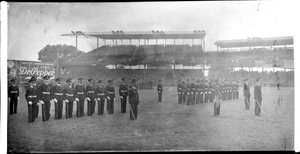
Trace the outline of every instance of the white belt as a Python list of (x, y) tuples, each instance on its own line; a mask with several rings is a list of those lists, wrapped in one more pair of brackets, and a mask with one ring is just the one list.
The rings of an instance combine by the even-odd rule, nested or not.
[(96, 94), (99, 95), (104, 95), (104, 93), (100, 94)]
[(68, 96), (73, 96), (73, 94), (65, 94)]
[(31, 98), (36, 98), (38, 96), (36, 95), (32, 95), (27, 97)]
[(84, 94), (84, 92), (77, 92), (77, 94)]
[(50, 94), (50, 92), (41, 92), (44, 94)]
[(17, 93), (19, 91), (11, 91), (11, 93)]
[(63, 93), (55, 93), (55, 95), (63, 95)]
[(107, 93), (114, 94), (114, 92), (113, 92), (109, 92)]
[(122, 90), (120, 91), (122, 92), (126, 92), (128, 91)]
[(94, 93), (94, 91), (88, 91), (88, 93)]

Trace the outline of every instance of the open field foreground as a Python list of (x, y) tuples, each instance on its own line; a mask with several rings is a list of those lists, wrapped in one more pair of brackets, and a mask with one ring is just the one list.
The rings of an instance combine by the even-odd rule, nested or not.
[[(34, 152), (41, 151), (45, 152), (72, 151), (141, 151), (156, 150), (160, 151), (169, 150), (226, 151), (245, 150), (294, 150), (294, 88), (288, 87), (282, 87), (279, 92), (275, 87), (262, 87), (262, 92), (263, 96), (262, 107), (266, 115), (262, 112), (260, 117), (254, 115), (253, 87), (251, 87), (251, 110), (245, 110), (242, 89), (240, 87), (239, 99), (222, 102), (221, 107), (220, 116), (217, 117), (213, 116), (213, 103), (189, 105), (183, 104), (178, 104), (177, 99), (176, 87), (164, 87), (163, 102), (157, 103), (157, 96), (156, 87), (152, 90), (139, 90), (140, 100), (138, 121), (129, 121), (129, 111), (127, 106), (127, 114), (120, 114), (120, 100), (119, 96), (116, 97), (115, 106), (115, 113), (109, 116), (106, 111), (102, 116), (97, 115), (97, 108), (95, 114), (91, 117), (86, 116), (86, 111), (87, 107), (85, 105), (85, 115), (81, 118), (75, 117), (76, 105), (74, 105), (73, 119), (65, 119), (63, 109), (63, 119), (59, 120), (54, 120), (54, 104), (51, 105), (51, 115), (50, 120), (42, 123), (40, 106), (39, 118), (33, 123), (29, 124), (27, 120), (28, 112), (23, 92), (21, 95), (18, 107), (18, 113), (14, 115), (8, 115), (8, 150), (16, 152)], [(282, 97), (282, 101), (278, 105), (277, 101), (279, 93)], [(276, 98), (276, 104), (272, 101)]]

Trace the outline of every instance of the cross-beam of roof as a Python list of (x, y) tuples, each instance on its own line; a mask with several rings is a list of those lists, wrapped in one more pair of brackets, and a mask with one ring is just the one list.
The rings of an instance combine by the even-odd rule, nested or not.
[(258, 38), (234, 40), (223, 40), (215, 42), (215, 46), (216, 45), (221, 48), (232, 48), (245, 47), (262, 46), (271, 46), (288, 45), (293, 45), (294, 43), (293, 36), (288, 36), (284, 37), (276, 37), (262, 38)]
[(75, 34), (77, 33), (63, 34), (60, 36), (78, 36), (93, 37), (103, 39), (202, 39), (204, 38), (206, 34), (205, 31), (195, 31), (197, 32), (191, 31), (165, 31), (167, 32), (162, 31), (158, 32), (154, 31), (145, 32), (147, 31), (141, 32), (125, 32), (119, 31), (121, 32), (117, 32), (111, 31), (113, 32), (90, 32)]

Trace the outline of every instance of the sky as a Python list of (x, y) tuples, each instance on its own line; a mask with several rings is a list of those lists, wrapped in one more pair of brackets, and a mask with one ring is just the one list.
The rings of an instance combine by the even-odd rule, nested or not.
[[(47, 45), (65, 44), (75, 46), (75, 38), (71, 37), (61, 36), (61, 34), (71, 33), (71, 31), (94, 32), (107, 32), (120, 30), (125, 31), (149, 31), (153, 30), (168, 31), (181, 31), (206, 30), (206, 51), (216, 51), (217, 49), (214, 43), (218, 40), (243, 39), (250, 37), (267, 37), (294, 36), (295, 31), (296, 13), (295, 1), (226, 1), (228, 2), (216, 1), (201, 2), (127, 2), (123, 3), (119, 2), (111, 3), (15, 3), (9, 3), (8, 16), (8, 59), (25, 60), (38, 61), (38, 52)], [(88, 52), (96, 48), (97, 44), (95, 39), (80, 38), (78, 41), (78, 49), (83, 51)], [(100, 46), (104, 44), (100, 39)]]

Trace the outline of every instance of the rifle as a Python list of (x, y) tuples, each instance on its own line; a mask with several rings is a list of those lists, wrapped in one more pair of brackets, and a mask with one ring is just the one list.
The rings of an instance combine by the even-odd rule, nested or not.
[(266, 116), (267, 116), (267, 115), (262, 108), (258, 102), (258, 100), (256, 98), (255, 101), (263, 112)]

